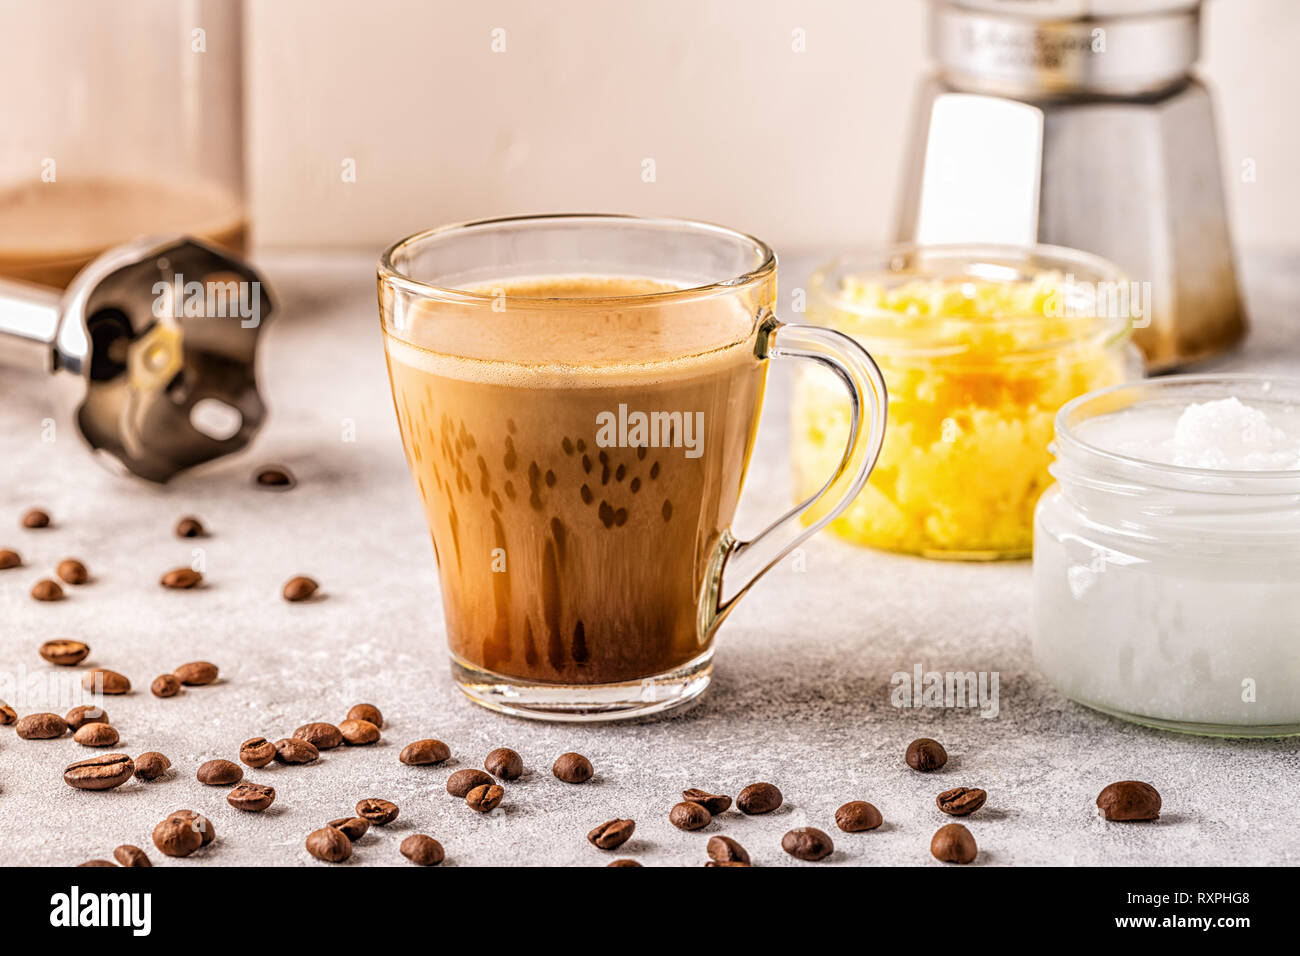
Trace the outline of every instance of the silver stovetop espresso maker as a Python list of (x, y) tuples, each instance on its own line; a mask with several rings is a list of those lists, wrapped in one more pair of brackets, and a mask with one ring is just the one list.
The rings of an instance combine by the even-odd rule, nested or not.
[(233, 254), (190, 237), (152, 237), (130, 242), (108, 250), (82, 269), (65, 291), (13, 280), (0, 280), (0, 365), (23, 366), (49, 372), (72, 390), (77, 428), (90, 446), (133, 475), (164, 483), (183, 470), (244, 448), (257, 432), (265, 414), (254, 371), (259, 333), (273, 310), (269, 292), (258, 273)]
[(1246, 332), (1228, 227), (1211, 99), (1206, 87), (1189, 73), (1199, 56), (1201, 0), (932, 0), (930, 31), (936, 70), (922, 85), (902, 187), (898, 237), (926, 243), (987, 242), (1024, 245), (1040, 242), (1079, 248), (1112, 260), (1135, 282), (1150, 283), (1149, 315), (1136, 324), (1135, 338), (1152, 370), (1165, 370), (1207, 358), (1235, 345)]

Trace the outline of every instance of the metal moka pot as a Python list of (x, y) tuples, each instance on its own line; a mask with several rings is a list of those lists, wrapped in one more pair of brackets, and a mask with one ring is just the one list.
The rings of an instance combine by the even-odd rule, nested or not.
[(132, 475), (163, 483), (183, 470), (246, 448), (260, 427), (267, 412), (256, 385), (255, 362), (259, 333), (274, 308), (268, 289), (255, 269), (230, 253), (189, 237), (150, 237), (116, 246), (89, 263), (65, 290), (0, 279), (0, 363), (49, 371), (66, 383), (78, 381), (75, 420), (86, 442)]

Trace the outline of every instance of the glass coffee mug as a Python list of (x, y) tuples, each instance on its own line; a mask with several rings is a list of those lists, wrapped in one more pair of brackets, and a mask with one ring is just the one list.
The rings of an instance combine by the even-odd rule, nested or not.
[[(558, 215), (482, 221), (425, 231), (385, 251), (378, 265), (379, 301), (395, 407), (409, 465), (424, 506), (435, 547), (453, 676), (464, 693), (482, 705), (514, 715), (553, 720), (608, 720), (662, 712), (696, 699), (709, 685), (716, 628), (759, 576), (842, 511), (864, 485), (882, 445), (886, 406), (885, 386), (871, 357), (850, 338), (828, 329), (782, 324), (774, 316), (777, 258), (763, 242), (732, 230), (690, 221), (597, 215)], [(821, 490), (748, 542), (729, 531), (755, 440), (769, 358), (803, 358), (832, 369), (848, 390), (852, 421), (844, 454)], [(804, 529), (798, 517), (816, 503), (822, 518)]]

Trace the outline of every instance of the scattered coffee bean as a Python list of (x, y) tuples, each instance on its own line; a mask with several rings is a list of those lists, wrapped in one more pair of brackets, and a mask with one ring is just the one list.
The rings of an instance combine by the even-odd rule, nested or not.
[(275, 759), (282, 764), (305, 764), (317, 760), (319, 756), (319, 751), (314, 745), (307, 741), (297, 738), (287, 738), (277, 741), (274, 745), (276, 753)]
[(89, 724), (110, 722), (106, 711), (96, 705), (78, 705), (70, 710), (65, 717), (65, 721), (70, 729), (75, 731)]
[(130, 680), (123, 675), (114, 671), (105, 669), (94, 669), (85, 673), (82, 679), (81, 686), (88, 691), (110, 695), (120, 695), (128, 693), (131, 688)]
[(789, 855), (804, 861), (816, 861), (824, 859), (834, 851), (833, 843), (829, 835), (818, 829), (810, 827), (801, 827), (789, 831), (782, 837), (782, 847)]
[(207, 661), (196, 661), (183, 664), (173, 671), (174, 676), (183, 684), (187, 686), (202, 686), (210, 684), (216, 681), (219, 675), (219, 668), (214, 664)]
[(835, 814), (836, 826), (844, 832), (861, 832), (877, 828), (882, 825), (883, 819), (877, 808), (869, 802), (861, 801), (851, 801), (838, 808)]
[(154, 828), (152, 835), (153, 842), (157, 849), (165, 855), (172, 857), (187, 857), (206, 843), (204, 838), (211, 828), (206, 819), (188, 810), (178, 810), (169, 815)]
[(277, 748), (264, 737), (256, 737), (246, 740), (241, 744), (239, 752), (239, 759), (246, 765), (253, 768), (261, 768), (270, 763), (277, 755)]
[(131, 868), (141, 868), (152, 867), (152, 863), (142, 849), (133, 845), (122, 845), (115, 848), (113, 853), (114, 857), (121, 866)]
[(635, 827), (635, 822), (629, 819), (614, 819), (606, 822), (593, 829), (587, 834), (587, 840), (599, 848), (608, 850), (617, 848), (627, 841), (633, 834)]
[(304, 725), (296, 729), (293, 733), (292, 737), (309, 742), (319, 750), (335, 749), (343, 744), (343, 736), (339, 728), (332, 724), (324, 722), (312, 722)]
[(260, 812), (271, 806), (275, 799), (276, 793), (273, 787), (247, 782), (241, 782), (228, 793), (226, 798), (229, 805), (242, 811), (253, 812)]
[(57, 639), (48, 641), (40, 645), (39, 652), (41, 657), (50, 663), (62, 666), (74, 666), (78, 664), (88, 656), (90, 649), (88, 645), (83, 642), (69, 639)]
[(45, 602), (54, 602), (64, 599), (64, 593), (61, 587), (55, 581), (48, 579), (40, 579), (32, 588), (30, 594), (35, 600)]
[(727, 811), (732, 805), (732, 797), (725, 795), (718, 795), (699, 789), (691, 788), (683, 791), (682, 796), (685, 801), (699, 804), (705, 807), (713, 817)]
[(441, 863), (445, 858), (445, 853), (443, 847), (438, 841), (424, 834), (412, 834), (404, 839), (400, 845), (400, 851), (403, 856), (417, 865), (426, 866), (432, 866)]
[(779, 789), (770, 783), (760, 782), (749, 785), (741, 791), (736, 800), (736, 806), (743, 813), (750, 815), (755, 815), (767, 813), (777, 809), (782, 805), (783, 797)]
[(209, 786), (228, 786), (238, 783), (243, 778), (243, 770), (239, 765), (231, 761), (223, 759), (215, 759), (204, 762), (198, 769), (196, 775), (199, 782)]
[(68, 725), (63, 718), (51, 713), (37, 713), (23, 717), (17, 721), (15, 730), (18, 736), (23, 739), (51, 739), (63, 736), (68, 731)]
[(83, 563), (78, 560), (69, 558), (61, 561), (56, 568), (56, 575), (66, 583), (75, 586), (85, 584), (89, 579), (89, 574)]
[(607, 868), (641, 868), (644, 866), (638, 861), (624, 858), (615, 860), (607, 864)]
[(293, 487), (297, 482), (287, 468), (280, 466), (265, 466), (255, 473), (254, 478), (255, 484), (263, 488), (277, 490), (287, 490)]
[(192, 810), (181, 810), (174, 812), (189, 820), (191, 825), (200, 835), (202, 845), (207, 847), (215, 838), (215, 831), (210, 821), (205, 817)]
[(523, 773), (524, 769), (522, 759), (518, 753), (508, 748), (496, 748), (489, 753), (485, 759), (484, 766), (488, 773), (502, 780), (513, 780), (519, 778)]
[(951, 823), (940, 828), (934, 835), (931, 842), (931, 853), (935, 858), (944, 862), (963, 864), (972, 862), (977, 857), (977, 847), (974, 839), (969, 830), (961, 824)]
[(721, 863), (739, 863), (749, 865), (750, 857), (747, 851), (734, 839), (724, 836), (712, 836), (705, 847), (710, 860)]
[(338, 727), (343, 739), (349, 746), (361, 746), (373, 744), (380, 739), (380, 732), (377, 726), (369, 721), (358, 719), (347, 719)]
[(107, 867), (116, 868), (117, 864), (109, 861), (98, 859), (93, 859), (77, 865), (78, 868), (88, 868)]
[(471, 768), (467, 768), (452, 773), (446, 783), (446, 790), (448, 794), (455, 797), (464, 798), (476, 787), (490, 785), (494, 783), (493, 779), (482, 771)]
[(47, 513), (38, 509), (33, 509), (28, 511), (21, 517), (21, 526), (28, 529), (37, 529), (49, 527), (51, 520)]
[(310, 855), (324, 862), (336, 863), (345, 861), (351, 857), (353, 851), (351, 841), (338, 829), (327, 826), (312, 832), (306, 839), (305, 846)]
[(354, 706), (347, 712), (346, 719), (366, 720), (373, 724), (378, 728), (382, 728), (384, 723), (382, 715), (379, 709), (372, 704), (362, 703)]
[(173, 674), (163, 674), (154, 679), (150, 687), (151, 693), (158, 698), (169, 698), (177, 695), (181, 689), (181, 681)]
[(355, 816), (336, 819), (329, 822), (328, 826), (338, 829), (353, 842), (358, 840), (369, 830), (370, 822), (364, 818)]
[(958, 787), (944, 791), (937, 796), (936, 803), (939, 809), (946, 814), (957, 816), (963, 816), (970, 815), (983, 806), (987, 798), (986, 790), (973, 788)]
[(450, 758), (450, 751), (446, 744), (436, 739), (423, 739), (411, 743), (404, 747), (400, 754), (399, 759), (403, 764), (412, 765), (427, 765), (440, 763)]
[(170, 768), (171, 764), (169, 759), (160, 752), (144, 752), (134, 760), (134, 776), (143, 781), (152, 781), (164, 775)]
[(674, 805), (669, 814), (669, 820), (676, 827), (683, 830), (691, 831), (700, 829), (708, 825), (711, 820), (711, 814), (703, 805), (687, 801), (683, 801)]
[(179, 520), (175, 528), (175, 532), (176, 536), (184, 538), (191, 538), (200, 537), (205, 534), (205, 530), (202, 524), (198, 518), (191, 516), (185, 516)]
[(390, 801), (378, 798), (367, 798), (359, 801), (355, 808), (357, 815), (378, 826), (384, 826), (396, 819), (399, 814), (399, 807)]
[(130, 779), (134, 771), (134, 766), (130, 757), (124, 754), (114, 753), (101, 755), (73, 763), (66, 767), (63, 776), (65, 783), (74, 788), (88, 790), (105, 790), (118, 787)]
[(594, 773), (593, 765), (586, 757), (576, 753), (564, 753), (556, 760), (553, 766), (553, 774), (559, 779), (567, 783), (580, 784), (590, 780)]
[(84, 746), (93, 747), (107, 747), (117, 745), (120, 739), (118, 732), (108, 723), (97, 722), (85, 724), (75, 731), (74, 738), (75, 742)]
[(504, 796), (503, 788), (495, 784), (476, 786), (468, 792), (465, 798), (466, 803), (469, 807), (477, 812), (484, 813), (489, 812), (499, 806)]
[(22, 566), (22, 560), (19, 553), (10, 549), (0, 549), (0, 570), (5, 570)]
[(949, 758), (946, 751), (940, 743), (930, 738), (920, 738), (913, 741), (907, 748), (905, 758), (909, 767), (920, 772), (928, 772), (936, 770), (944, 766)]
[(192, 589), (202, 582), (202, 574), (190, 568), (182, 567), (167, 571), (160, 579), (161, 586), (172, 589)]
[(0, 725), (9, 725), (14, 724), (17, 720), (17, 714), (14, 708), (5, 702), (0, 701)]
[(1103, 789), (1097, 798), (1096, 803), (1106, 820), (1119, 822), (1144, 821), (1158, 819), (1162, 804), (1161, 797), (1154, 787), (1144, 782), (1134, 781), (1120, 781), (1109, 785)]
[(318, 586), (317, 582), (310, 577), (302, 576), (297, 576), (290, 579), (283, 587), (282, 596), (287, 602), (301, 602), (309, 599), (317, 592)]
[(724, 868), (722, 867), (745, 868), (752, 867), (752, 864), (738, 861), (720, 861), (710, 860), (704, 864), (706, 868)]

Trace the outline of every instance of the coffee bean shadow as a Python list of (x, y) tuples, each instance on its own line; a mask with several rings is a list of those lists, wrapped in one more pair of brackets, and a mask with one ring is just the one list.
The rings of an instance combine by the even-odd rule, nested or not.
[(634, 836), (626, 842), (616, 847), (609, 850), (600, 851), (610, 855), (611, 860), (627, 854), (643, 853), (652, 849), (654, 845), (650, 841)]
[(972, 820), (976, 822), (997, 822), (1015, 819), (1021, 815), (1018, 811), (993, 808), (981, 808), (974, 813), (963, 817), (954, 818), (959, 821), (966, 820)]

